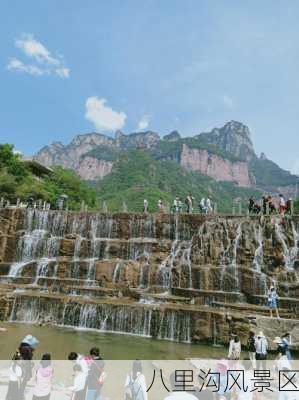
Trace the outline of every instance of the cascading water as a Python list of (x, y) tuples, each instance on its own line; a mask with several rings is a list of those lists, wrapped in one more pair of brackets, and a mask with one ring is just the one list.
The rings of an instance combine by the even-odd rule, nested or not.
[(266, 294), (267, 292), (267, 278), (264, 272), (262, 272), (263, 262), (264, 264), (263, 237), (263, 229), (261, 225), (259, 223), (258, 227), (254, 226), (254, 233), (255, 241), (256, 241), (258, 245), (255, 251), (252, 265), (253, 269), (257, 272), (258, 276), (257, 277), (257, 281), (259, 285), (259, 289), (261, 293)]
[(179, 273), (179, 281), (177, 285), (179, 287), (181, 287), (182, 279), (182, 275), (187, 275), (187, 282), (184, 286), (192, 289), (192, 265), (191, 260), (192, 240), (179, 240), (180, 233), (179, 232), (179, 215), (176, 214), (174, 217), (174, 240), (171, 247), (170, 253), (162, 263), (160, 264), (158, 272), (158, 281), (159, 285), (168, 290), (173, 286), (173, 271), (175, 264), (181, 266), (181, 269)]
[(191, 321), (190, 314), (186, 313), (180, 313), (170, 310), (166, 310), (168, 311), (163, 312), (159, 327), (158, 338), (161, 339), (165, 339), (173, 341), (178, 341), (190, 343), (191, 341), (190, 336), (191, 338), (190, 331)]
[[(59, 253), (60, 244), (62, 237), (49, 235), (47, 229), (47, 225), (49, 222), (49, 211), (42, 211), (34, 209), (27, 210), (26, 219), (26, 230), (24, 235), (19, 239), (17, 247), (17, 254), (18, 262), (12, 264), (9, 273), (9, 277), (13, 278), (21, 275), (24, 267), (29, 263), (36, 260), (38, 265), (39, 264), (38, 260), (40, 259), (57, 257)], [(54, 225), (54, 230), (57, 225), (57, 221)]]
[(117, 283), (119, 281), (121, 272), (123, 266), (121, 262), (117, 262), (115, 267), (114, 270), (112, 278), (112, 282), (115, 283)]
[(220, 289), (225, 292), (224, 278), (227, 273), (231, 274), (233, 278), (233, 282), (232, 291), (239, 292), (240, 290), (239, 274), (237, 262), (238, 249), (240, 244), (240, 242), (242, 235), (242, 222), (237, 225), (235, 236), (233, 240), (230, 239), (227, 231), (224, 226), (224, 233), (226, 237), (226, 241), (228, 242), (228, 246), (225, 248), (223, 244), (222, 248), (222, 252), (220, 260), (221, 273), (220, 274)]
[(188, 288), (192, 288), (192, 269), (191, 256), (192, 244), (192, 240), (189, 242), (185, 242), (188, 244), (183, 252), (183, 256), (182, 257), (184, 262), (184, 266), (185, 264), (187, 268), (188, 284)]
[[(285, 219), (284, 224), (276, 223), (274, 237), (272, 219), (236, 218), (160, 214), (155, 216), (138, 214), (127, 215), (123, 214), (107, 215), (92, 213), (81, 213), (32, 210), (22, 210), (26, 222), (20, 218), (15, 225), (17, 246), (13, 265), (2, 257), (0, 278), (5, 285), (13, 287), (12, 295), (16, 299), (9, 306), (12, 321), (35, 322), (50, 321), (54, 324), (79, 328), (132, 334), (171, 340), (189, 342), (195, 336), (193, 324), (196, 318), (202, 318), (206, 311), (201, 304), (215, 304), (219, 302), (231, 302), (238, 298), (240, 302), (257, 302), (259, 297), (267, 291), (267, 284), (277, 278), (278, 290), (282, 292), (281, 297), (289, 295), (295, 297), (296, 285), (287, 286), (293, 279), (298, 253), (297, 219)], [(216, 318), (209, 326), (210, 338), (222, 334)], [(279, 265), (283, 255), (287, 270), (278, 272), (272, 266)], [(191, 302), (189, 297), (196, 294), (200, 301)], [(270, 248), (278, 242), (283, 244), (274, 251)], [(8, 272), (13, 285), (6, 285)], [(254, 294), (246, 298), (243, 294)], [(269, 258), (273, 264), (267, 265)], [(12, 259), (10, 248), (8, 253)]]
[(124, 333), (148, 337), (156, 336), (160, 339), (175, 341), (187, 342), (191, 342), (191, 328), (192, 324), (190, 314), (174, 310), (167, 310), (156, 313), (156, 327), (153, 323), (153, 307), (144, 305), (136, 307), (130, 307), (105, 304), (76, 303), (68, 302), (64, 303), (57, 299), (52, 299), (33, 297), (24, 297), (18, 296), (15, 297), (10, 320), (12, 322), (39, 323), (48, 321), (59, 326), (63, 326), (84, 329), (92, 329), (104, 332)]
[(144, 262), (141, 266), (139, 282), (139, 287), (142, 288), (148, 286), (149, 282), (149, 276), (150, 268), (149, 261), (150, 253), (149, 251), (145, 249), (143, 253), (143, 256)]
[(255, 239), (258, 244), (258, 245), (255, 251), (253, 262), (253, 267), (256, 271), (261, 272), (263, 261), (263, 231), (261, 226), (259, 225), (257, 230), (254, 226)]
[(46, 259), (41, 259), (38, 264), (37, 267), (36, 271), (36, 275), (34, 283), (36, 286), (38, 283), (39, 279), (46, 276), (48, 269), (49, 261), (50, 263), (51, 259), (45, 258)]
[(239, 275), (237, 261), (237, 253), (242, 235), (242, 224), (240, 223), (237, 228), (236, 232), (236, 236), (233, 243), (233, 255), (231, 263), (231, 267), (233, 271), (235, 283), (235, 288), (234, 290), (238, 292), (240, 289), (239, 279)]
[(287, 241), (284, 233), (282, 227), (281, 221), (276, 221), (275, 224), (275, 230), (278, 238), (282, 245), (283, 251), (283, 256), (286, 269), (290, 270), (294, 270), (294, 265), (298, 255), (298, 246), (299, 234), (296, 230), (294, 223), (291, 220), (291, 226), (293, 238), (292, 239), (294, 244), (290, 249), (288, 245), (287, 246)]
[(175, 240), (172, 245), (170, 253), (168, 257), (161, 263), (159, 267), (158, 280), (159, 284), (165, 289), (169, 290), (171, 286), (172, 280), (172, 270), (174, 261), (177, 255), (181, 250), (181, 243), (177, 240)]

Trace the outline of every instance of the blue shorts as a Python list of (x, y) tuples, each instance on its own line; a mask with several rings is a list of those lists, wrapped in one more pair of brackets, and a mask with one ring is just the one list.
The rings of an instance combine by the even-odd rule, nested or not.
[(270, 309), (277, 309), (277, 303), (276, 299), (269, 299), (268, 301), (268, 305)]

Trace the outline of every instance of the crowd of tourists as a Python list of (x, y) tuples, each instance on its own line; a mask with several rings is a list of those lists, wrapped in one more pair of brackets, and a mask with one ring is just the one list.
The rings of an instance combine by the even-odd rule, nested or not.
[[(22, 341), (13, 357), (9, 372), (9, 382), (6, 396), (6, 400), (20, 400), (25, 399), (25, 390), (29, 381), (34, 384), (32, 400), (49, 400), (50, 398), (54, 373), (51, 360), (51, 355), (48, 353), (43, 354), (38, 367), (34, 370), (34, 365), (32, 361), (35, 350), (40, 342), (33, 335), (26, 335)], [(68, 356), (68, 360), (73, 361), (73, 385), (68, 388), (72, 396), (72, 400), (100, 400), (101, 390), (106, 378), (105, 364), (97, 347), (93, 347), (90, 351), (88, 356), (79, 355), (75, 352), (71, 352)], [(135, 364), (133, 367), (133, 373), (136, 378), (139, 371)]]
[[(158, 212), (166, 213), (170, 212), (178, 214), (181, 213), (186, 213), (191, 214), (195, 212), (202, 214), (212, 214), (217, 212), (215, 203), (213, 203), (209, 196), (200, 198), (197, 202), (191, 192), (184, 198), (176, 196), (170, 207), (167, 203), (160, 198), (157, 203)], [(265, 195), (260, 199), (256, 199), (250, 196), (248, 203), (248, 214), (255, 215), (279, 214), (283, 215), (292, 213), (292, 198), (287, 199), (281, 194), (279, 194), (278, 198), (274, 198), (270, 195)], [(35, 208), (45, 210), (52, 208), (50, 204), (41, 200), (37, 200), (30, 196), (25, 203), (17, 202), (17, 207), (28, 208)], [(59, 210), (67, 209), (67, 195), (61, 195), (57, 197), (54, 209)], [(153, 205), (150, 206), (148, 199), (143, 199), (143, 213), (150, 213)], [(2, 197), (0, 200), (0, 208), (6, 207), (10, 207), (10, 202)], [(83, 212), (88, 207), (83, 205), (81, 208)]]
[[(195, 199), (192, 194), (193, 193), (189, 193), (183, 201), (181, 197), (177, 196), (173, 201), (172, 205), (168, 211), (168, 205), (160, 198), (157, 203), (157, 207), (159, 212), (165, 213), (170, 211), (171, 212), (176, 214), (185, 213), (191, 214), (196, 211), (202, 214), (211, 214), (215, 211), (211, 200), (209, 197), (205, 198), (201, 198), (197, 205)], [(144, 199), (143, 204), (143, 212), (148, 214), (149, 210), (149, 203), (147, 199)]]
[[(20, 344), (17, 351), (13, 357), (9, 372), (9, 381), (6, 400), (21, 400), (28, 399), (27, 387), (28, 383), (32, 386), (32, 400), (49, 400), (53, 385), (54, 369), (52, 365), (51, 355), (47, 353), (43, 354), (37, 368), (32, 361), (35, 350), (40, 343), (33, 335), (26, 335)], [(105, 369), (105, 363), (98, 347), (92, 347), (87, 356), (72, 352), (67, 356), (72, 368), (72, 385), (67, 387), (72, 400), (102, 400), (102, 390), (105, 384), (107, 376)], [(245, 379), (253, 376), (251, 371), (266, 371), (269, 349), (269, 343), (262, 331), (257, 333), (251, 331), (247, 340), (246, 349), (243, 349), (239, 338), (236, 334), (231, 334), (227, 359), (215, 360), (215, 372), (226, 378), (228, 370), (243, 369)], [(200, 385), (192, 380), (192, 394), (178, 389), (182, 383), (175, 371), (170, 374), (167, 384), (168, 395), (164, 396), (164, 400), (217, 400), (224, 399), (251, 400), (256, 398), (253, 391), (244, 392), (224, 393), (225, 389), (221, 383), (216, 394), (208, 384)], [(123, 387), (123, 396), (125, 400), (147, 400), (150, 383), (146, 381), (141, 361), (135, 360), (124, 378)], [(275, 371), (292, 371), (292, 358), (290, 348), (292, 341), (290, 333), (287, 332), (280, 337), (275, 337), (273, 341), (277, 346), (274, 367)], [(247, 351), (248, 355), (244, 362), (239, 361)], [(249, 378), (247, 384), (251, 384)]]
[(255, 214), (259, 215), (262, 214), (266, 215), (271, 214), (278, 214), (283, 215), (292, 213), (292, 197), (286, 200), (283, 194), (279, 194), (278, 199), (274, 199), (271, 195), (264, 195), (261, 200), (256, 200), (251, 196), (248, 203), (248, 210), (249, 214)]
[[(266, 363), (269, 351), (269, 342), (262, 331), (256, 334), (254, 331), (250, 331), (247, 343), (248, 357), (251, 362), (253, 369), (266, 369)], [(291, 336), (288, 332), (279, 337), (275, 337), (273, 341), (277, 346), (275, 364), (281, 369), (286, 368), (291, 369), (291, 360), (292, 360), (290, 348), (291, 344)], [(241, 360), (242, 346), (239, 337), (235, 334), (231, 334), (229, 345), (228, 356), (228, 360)]]

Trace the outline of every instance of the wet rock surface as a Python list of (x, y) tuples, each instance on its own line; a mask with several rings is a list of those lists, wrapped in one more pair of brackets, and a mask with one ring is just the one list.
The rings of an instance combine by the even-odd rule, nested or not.
[(245, 343), (250, 328), (257, 317), (262, 316), (262, 327), (272, 335), (275, 331), (266, 306), (267, 291), (271, 285), (275, 285), (281, 298), (279, 305), (283, 318), (292, 325), (292, 331), (297, 332), (296, 322), (291, 320), (299, 315), (298, 246), (299, 218), (184, 215), (169, 215), (81, 213), (14, 209), (0, 209), (0, 319), (40, 323), (47, 321), (60, 325), (78, 326), (106, 331), (123, 332), (180, 341), (192, 341), (227, 342), (229, 333), (235, 331)]

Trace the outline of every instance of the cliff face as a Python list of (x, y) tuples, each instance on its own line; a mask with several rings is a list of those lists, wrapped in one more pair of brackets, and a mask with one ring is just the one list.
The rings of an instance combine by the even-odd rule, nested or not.
[(101, 179), (105, 176), (109, 174), (111, 171), (113, 166), (113, 162), (104, 160), (98, 160), (98, 159), (94, 157), (87, 156), (80, 159), (79, 164), (76, 169), (77, 174), (83, 179), (86, 180), (94, 180)]
[(211, 153), (206, 150), (197, 149), (193, 149), (184, 144), (182, 150), (180, 163), (185, 169), (193, 171), (198, 171), (203, 174), (207, 175), (219, 181), (227, 181), (234, 182), (240, 186), (249, 187), (252, 185), (248, 169), (247, 163), (240, 161), (231, 161)]
[[(250, 186), (273, 193), (280, 191), (287, 193), (294, 193), (299, 182), (299, 178), (282, 169), (277, 165), (264, 157), (259, 158), (256, 156), (248, 127), (239, 122), (230, 121), (221, 128), (216, 128), (209, 132), (200, 134), (191, 138), (183, 137), (175, 130), (161, 139), (157, 133), (151, 131), (134, 133), (126, 135), (120, 131), (116, 132), (115, 138), (95, 133), (77, 136), (67, 145), (57, 142), (43, 148), (33, 157), (45, 166), (61, 165), (75, 170), (83, 179), (92, 180), (100, 179), (111, 172), (114, 163), (122, 153), (131, 149), (148, 150), (156, 160), (172, 160), (179, 163), (188, 170), (198, 171), (217, 180), (230, 181), (246, 187)], [(284, 191), (283, 186), (289, 186)]]
[[(119, 131), (117, 131), (114, 139), (101, 134), (94, 133), (76, 136), (68, 145), (64, 145), (60, 142), (56, 142), (41, 149), (34, 157), (37, 161), (46, 166), (60, 165), (66, 168), (74, 169), (80, 177), (86, 180), (93, 180), (100, 179), (111, 172), (113, 164), (112, 160), (107, 160), (105, 155), (101, 153), (102, 149), (114, 151), (133, 149), (149, 149), (156, 145), (159, 140), (159, 135), (153, 132), (148, 132), (134, 133), (130, 135), (126, 135)], [(89, 155), (90, 151), (97, 151), (96, 155), (93, 154)]]
[(42, 164), (47, 166), (60, 165), (68, 168), (77, 170), (80, 160), (81, 156), (87, 153), (96, 147), (104, 145), (107, 146), (113, 146), (114, 140), (104, 135), (99, 134), (95, 133), (85, 135), (78, 135), (66, 146), (59, 142), (54, 143), (41, 149), (34, 157), (38, 161)]

